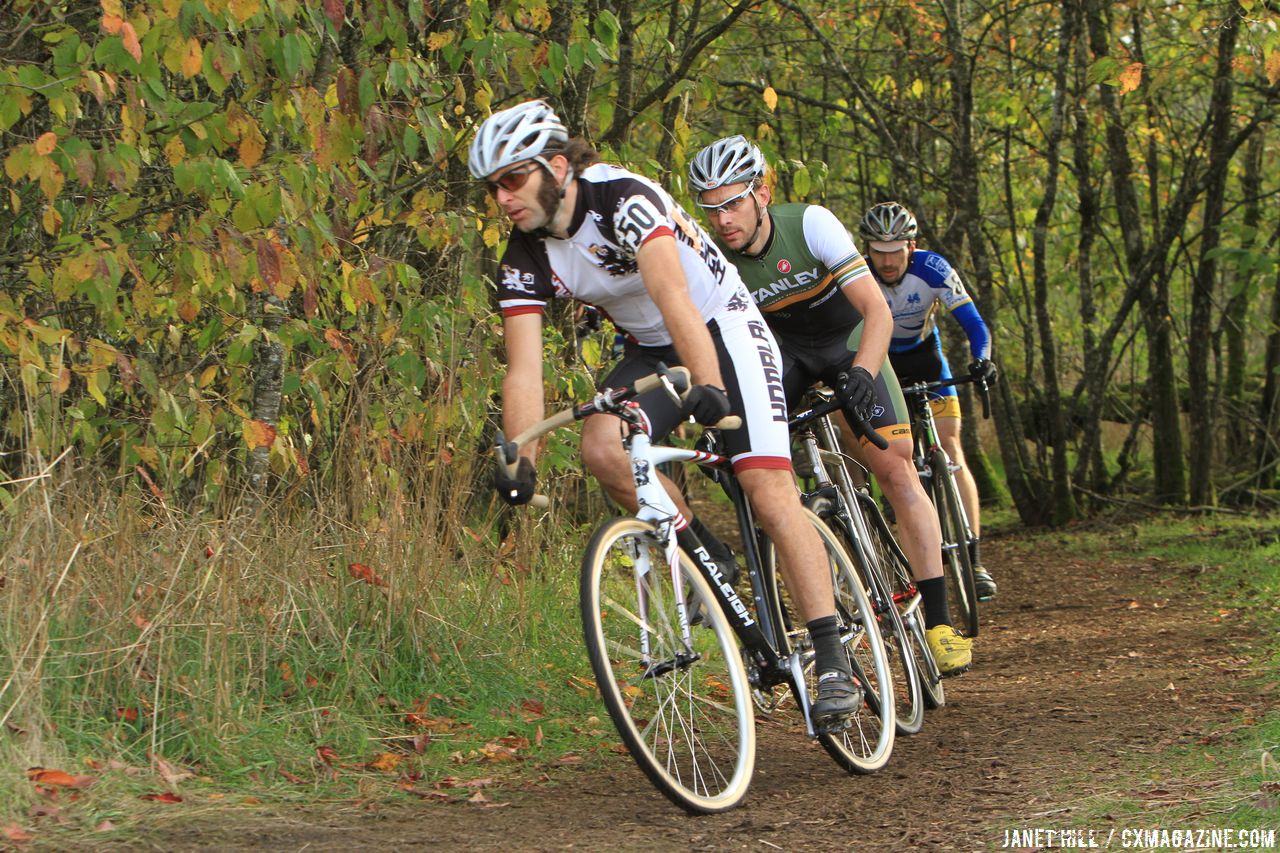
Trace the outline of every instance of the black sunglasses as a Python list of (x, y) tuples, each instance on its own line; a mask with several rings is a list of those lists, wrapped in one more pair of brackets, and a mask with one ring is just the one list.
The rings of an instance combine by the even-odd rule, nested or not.
[(530, 177), (538, 168), (540, 164), (534, 163), (522, 169), (517, 169), (507, 172), (495, 179), (486, 180), (487, 188), (491, 195), (495, 195), (500, 188), (512, 192), (519, 190), (527, 183)]

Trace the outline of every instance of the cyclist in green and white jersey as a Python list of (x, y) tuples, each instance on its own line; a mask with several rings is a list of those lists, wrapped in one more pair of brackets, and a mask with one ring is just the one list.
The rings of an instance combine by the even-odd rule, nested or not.
[[(717, 243), (734, 265), (774, 333), (783, 356), (783, 385), (789, 406), (797, 406), (805, 389), (821, 380), (838, 392), (848, 412), (866, 420), (890, 443), (883, 452), (864, 440), (864, 455), (898, 517), (904, 547), (923, 599), (928, 642), (943, 674), (958, 674), (971, 665), (971, 640), (957, 634), (950, 623), (942, 565), (940, 525), (911, 460), (912, 444), (907, 408), (887, 355), (893, 324), (892, 315), (852, 237), (831, 211), (819, 205), (785, 204), (773, 206), (764, 157), (759, 148), (740, 135), (721, 139), (701, 150), (689, 164), (691, 188), (708, 217)], [(849, 378), (842, 386), (837, 378), (843, 373)]]

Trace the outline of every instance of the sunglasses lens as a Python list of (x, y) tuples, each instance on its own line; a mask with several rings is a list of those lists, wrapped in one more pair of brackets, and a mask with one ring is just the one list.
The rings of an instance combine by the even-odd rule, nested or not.
[(734, 196), (722, 202), (712, 204), (708, 204), (698, 201), (698, 205), (712, 214), (722, 211), (732, 211), (737, 209), (738, 203), (748, 195), (752, 191), (753, 187), (749, 185), (746, 189)]
[(499, 188), (507, 190), (509, 192), (514, 192), (518, 190), (526, 184), (533, 169), (525, 169), (525, 170), (509, 172), (501, 176), (495, 180), (489, 182), (489, 189), (491, 193), (496, 193)]

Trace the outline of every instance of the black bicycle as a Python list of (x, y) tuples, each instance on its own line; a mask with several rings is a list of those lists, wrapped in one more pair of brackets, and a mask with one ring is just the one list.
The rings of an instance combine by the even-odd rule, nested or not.
[[(511, 466), (520, 446), (557, 428), (600, 412), (615, 415), (627, 424), (626, 439), (640, 509), (634, 516), (609, 519), (596, 530), (584, 553), (581, 570), (580, 603), (587, 649), (600, 694), (630, 754), (658, 789), (689, 813), (715, 813), (737, 806), (747, 794), (755, 763), (755, 703), (784, 689), (794, 695), (807, 731), (848, 772), (874, 772), (888, 762), (896, 730), (890, 670), (878, 620), (852, 561), (832, 531), (812, 511), (805, 514), (822, 541), (835, 588), (836, 606), (848, 665), (864, 691), (862, 708), (829, 731), (816, 728), (808, 710), (816, 688), (814, 654), (806, 627), (795, 612), (779, 576), (776, 553), (771, 541), (757, 528), (748, 500), (734, 477), (729, 459), (715, 450), (715, 430), (701, 450), (654, 445), (641, 426), (635, 396), (660, 386), (674, 396), (688, 388), (688, 371), (676, 368), (642, 379), (629, 388), (603, 390), (590, 401), (559, 412), (507, 442), (498, 436), (498, 464)], [(731, 495), (740, 530), (751, 597), (743, 599), (710, 559), (694, 562), (677, 547), (674, 526), (677, 508), (656, 475), (657, 466), (666, 462), (697, 463)]]
[[(843, 450), (832, 415), (843, 407), (829, 390), (813, 388), (805, 395), (808, 409), (795, 415), (790, 422), (793, 439), (793, 454), (805, 504), (836, 531), (859, 570), (880, 623), (890, 660), (896, 701), (896, 724), (899, 734), (913, 734), (922, 728), (925, 708), (938, 708), (946, 701), (940, 673), (926, 640), (920, 593), (912, 577), (907, 560), (868, 488), (869, 472)], [(853, 428), (883, 449), (886, 442), (864, 423), (856, 423)], [(863, 474), (857, 479), (852, 475), (850, 466)]]
[(933, 502), (941, 527), (944, 570), (948, 588), (948, 597), (953, 614), (958, 615), (957, 626), (965, 636), (976, 637), (979, 632), (978, 599), (975, 584), (971, 547), (975, 540), (954, 476), (956, 469), (940, 442), (932, 408), (928, 403), (938, 389), (973, 382), (977, 383), (982, 402), (984, 419), (990, 415), (989, 389), (986, 382), (979, 378), (967, 376), (943, 380), (915, 383), (901, 388), (910, 410), (914, 447), (913, 458), (923, 486)]

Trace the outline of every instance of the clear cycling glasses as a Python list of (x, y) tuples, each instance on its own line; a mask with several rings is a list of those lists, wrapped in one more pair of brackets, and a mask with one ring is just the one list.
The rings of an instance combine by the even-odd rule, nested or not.
[(754, 183), (750, 183), (743, 191), (721, 202), (710, 204), (703, 203), (700, 196), (697, 202), (698, 206), (708, 212), (708, 214), (714, 214), (721, 211), (734, 212), (738, 210), (745, 199), (754, 189)]

